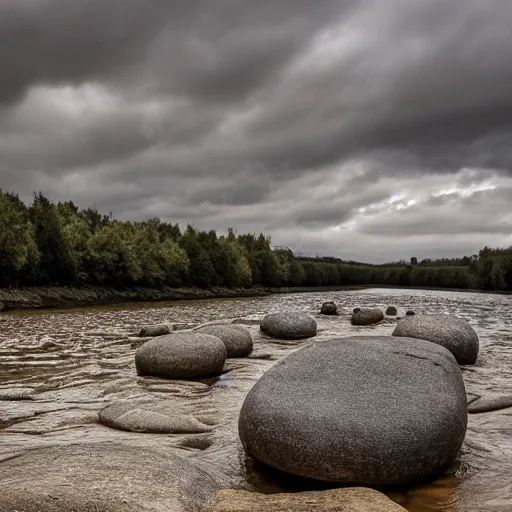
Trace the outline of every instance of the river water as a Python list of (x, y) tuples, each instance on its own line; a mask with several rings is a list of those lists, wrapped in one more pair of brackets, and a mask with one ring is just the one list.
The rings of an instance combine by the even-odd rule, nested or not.
[[(23, 451), (38, 447), (113, 440), (174, 447), (197, 463), (220, 475), (226, 487), (244, 487), (265, 492), (286, 491), (286, 485), (261, 469), (247, 466), (237, 435), (238, 413), (245, 396), (260, 376), (279, 359), (312, 341), (281, 342), (262, 336), (255, 322), (266, 313), (287, 310), (297, 310), (314, 314), (320, 332), (315, 340), (350, 335), (390, 335), (396, 320), (388, 318), (376, 327), (353, 327), (350, 323), (350, 311), (357, 306), (397, 306), (402, 316), (407, 308), (420, 313), (451, 313), (467, 318), (480, 337), (480, 355), (476, 366), (463, 369), (468, 396), (512, 395), (512, 296), (456, 292), (385, 289), (364, 289), (347, 291), (277, 295), (259, 298), (185, 302), (136, 304), (58, 311), (20, 312), (0, 315), (0, 463)], [(412, 488), (386, 491), (389, 496), (411, 512), (441, 511), (450, 512), (512, 512), (512, 408), (481, 414), (470, 414), (467, 434), (459, 465), (452, 473), (436, 481)], [(237, 318), (249, 328), (255, 341), (255, 349), (250, 358), (226, 361), (227, 372), (217, 379), (194, 381), (173, 381), (137, 377), (134, 366), (134, 354), (141, 341), (135, 337), (141, 325), (167, 322), (183, 324), (184, 328), (208, 321)], [(98, 413), (104, 407), (119, 400), (156, 404), (194, 416), (213, 427), (212, 433), (190, 435), (151, 435), (119, 431), (98, 424)], [(323, 317), (317, 314), (322, 302), (332, 300), (338, 304), (341, 316)]]

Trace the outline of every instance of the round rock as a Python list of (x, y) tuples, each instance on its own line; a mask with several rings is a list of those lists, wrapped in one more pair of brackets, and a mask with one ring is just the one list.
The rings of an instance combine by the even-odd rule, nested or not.
[(160, 412), (157, 408), (161, 408), (161, 404), (138, 404), (130, 402), (120, 402), (115, 404), (108, 406), (100, 412), (99, 417), (101, 423), (112, 428), (125, 431), (144, 433), (176, 434), (193, 433), (202, 433), (211, 431), (211, 427), (200, 422), (190, 415), (170, 414), (165, 411)]
[(300, 339), (314, 337), (317, 333), (317, 324), (314, 318), (304, 313), (296, 312), (284, 312), (269, 314), (264, 317), (260, 325), (261, 331), (273, 338), (280, 339)]
[(200, 327), (195, 331), (198, 332), (214, 336), (220, 339), (225, 345), (227, 352), (227, 357), (230, 358), (246, 357), (253, 351), (253, 341), (250, 332), (245, 328), (240, 325), (227, 324), (229, 325), (211, 325)]
[(336, 315), (337, 313), (338, 308), (334, 302), (326, 302), (322, 304), (320, 314), (327, 315)]
[(398, 311), (396, 307), (394, 306), (388, 306), (385, 313), (388, 316), (396, 316), (398, 313)]
[(406, 316), (414, 316), (415, 314), (415, 312), (411, 310), (407, 310), (409, 311), (406, 311)]
[(154, 338), (143, 344), (137, 351), (135, 355), (136, 370), (139, 375), (146, 375), (172, 379), (200, 377), (206, 377), (219, 374), (222, 370), (227, 354), (226, 347), (219, 338), (210, 335), (199, 333), (183, 333), (179, 333)]
[(462, 365), (470, 365), (476, 362), (479, 350), (479, 340), (477, 334), (467, 321), (454, 315), (415, 315), (404, 318), (400, 321), (393, 332), (393, 336), (399, 336), (422, 339), (432, 342), (445, 347), (454, 355), (458, 363)]
[(466, 395), (461, 371), (452, 355), (443, 347), (421, 340), (381, 336), (377, 337), (352, 337), (313, 344), (283, 359), (265, 373), (247, 395), (239, 416), (239, 434), (246, 453), (263, 463), (296, 476), (326, 481), (373, 486), (412, 483), (435, 476), (452, 464), (457, 457), (464, 438), (467, 424)]
[(372, 309), (368, 308), (363, 308), (353, 313), (351, 320), (352, 325), (366, 326), (376, 324), (380, 322), (384, 319), (384, 314), (381, 310), (376, 308)]
[(156, 337), (165, 335), (170, 334), (173, 330), (172, 325), (164, 324), (160, 324), (158, 325), (150, 325), (142, 327), (139, 332), (139, 337)]

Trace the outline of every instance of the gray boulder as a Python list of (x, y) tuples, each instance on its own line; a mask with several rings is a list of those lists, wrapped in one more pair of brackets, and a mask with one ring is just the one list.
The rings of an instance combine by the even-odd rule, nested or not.
[(376, 324), (380, 322), (384, 319), (384, 314), (381, 310), (376, 308), (372, 309), (368, 308), (360, 309), (352, 315), (351, 320), (352, 325), (364, 326)]
[(226, 347), (228, 358), (246, 357), (253, 351), (253, 341), (250, 332), (245, 328), (240, 325), (229, 324), (227, 325), (209, 325), (197, 328), (195, 332), (198, 332), (215, 336), (221, 340)]
[(307, 314), (298, 312), (283, 312), (279, 313), (268, 314), (264, 317), (260, 325), (260, 329), (266, 334), (271, 337), (279, 339), (302, 339), (316, 336), (317, 332), (317, 324), (314, 318)]
[(173, 330), (173, 326), (168, 324), (159, 324), (157, 325), (150, 325), (142, 327), (139, 332), (139, 337), (156, 337), (165, 335), (170, 334)]
[(394, 306), (388, 306), (385, 313), (388, 316), (396, 316), (398, 313), (398, 311), (396, 307)]
[(227, 354), (225, 345), (216, 337), (200, 333), (178, 333), (151, 339), (142, 345), (135, 354), (135, 362), (138, 375), (147, 375), (172, 379), (214, 376), (221, 373)]
[(133, 442), (123, 444), (110, 441), (101, 443), (87, 443), (32, 449), (9, 459), (4, 459), (0, 465), (0, 511), (5, 512), (150, 512), (160, 511), (187, 512), (200, 512), (204, 505), (221, 487), (213, 476), (194, 462), (163, 446), (142, 447)]
[(297, 476), (346, 484), (359, 484), (371, 486), (412, 483), (435, 476), (451, 465), (457, 457), (464, 438), (467, 424), (466, 395), (461, 371), (452, 355), (443, 347), (421, 340), (381, 337), (352, 337), (313, 344), (286, 357), (265, 373), (247, 395), (239, 416), (239, 434), (246, 453), (251, 457), (280, 470)]
[(327, 315), (336, 315), (338, 309), (335, 303), (333, 302), (324, 302), (321, 307), (321, 309), (320, 314)]
[(184, 415), (158, 410), (162, 408), (161, 404), (139, 404), (131, 402), (121, 402), (108, 406), (101, 411), (99, 415), (99, 419), (102, 424), (119, 430), (145, 433), (176, 434), (209, 432), (212, 428), (200, 422), (190, 415)]
[(477, 335), (469, 323), (465, 320), (453, 315), (415, 315), (401, 319), (392, 334), (398, 336), (423, 339), (443, 346), (453, 354), (459, 364), (466, 365), (474, 364), (476, 362), (479, 350), (479, 340)]

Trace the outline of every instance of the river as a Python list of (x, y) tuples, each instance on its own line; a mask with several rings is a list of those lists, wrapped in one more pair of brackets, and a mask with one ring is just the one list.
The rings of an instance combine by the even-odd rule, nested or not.
[[(480, 356), (475, 367), (462, 368), (468, 395), (512, 394), (512, 296), (456, 292), (388, 289), (365, 289), (347, 291), (277, 295), (259, 298), (186, 302), (134, 304), (59, 311), (39, 311), (8, 313), (0, 315), (0, 397), (5, 396), (0, 403), (0, 463), (23, 451), (44, 446), (61, 446), (89, 440), (93, 442), (115, 440), (175, 447), (201, 465), (221, 475), (226, 487), (244, 487), (269, 493), (286, 489), (286, 484), (257, 469), (247, 475), (237, 432), (238, 413), (246, 394), (258, 379), (275, 361), (311, 342), (279, 342), (261, 335), (257, 325), (249, 325), (266, 313), (287, 310), (298, 310), (314, 314), (320, 328), (317, 340), (339, 336), (371, 334), (390, 335), (396, 322), (391, 318), (373, 327), (352, 327), (349, 314), (355, 306), (397, 306), (402, 316), (406, 309), (433, 314), (452, 313), (467, 319), (480, 337)], [(457, 471), (438, 480), (412, 488), (386, 491), (390, 497), (411, 512), (442, 511), (449, 512), (512, 511), (512, 408), (481, 414), (470, 414), (467, 434)], [(256, 341), (252, 358), (226, 361), (226, 372), (220, 378), (200, 381), (170, 381), (137, 377), (134, 366), (134, 356), (138, 341), (136, 334), (142, 325), (166, 322), (179, 323), (186, 327), (209, 321), (239, 317), (246, 323)], [(98, 424), (98, 411), (117, 400), (158, 403), (189, 414), (214, 427), (208, 434), (162, 436), (118, 431)], [(317, 314), (322, 303), (332, 299), (339, 305), (339, 317), (323, 317)], [(27, 400), (6, 400), (15, 391)]]

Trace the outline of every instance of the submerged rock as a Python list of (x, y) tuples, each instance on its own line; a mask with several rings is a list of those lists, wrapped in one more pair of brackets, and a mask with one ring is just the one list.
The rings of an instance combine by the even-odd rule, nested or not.
[(333, 302), (324, 302), (321, 307), (320, 315), (321, 314), (326, 315), (336, 315), (338, 310), (337, 305)]
[(413, 338), (423, 339), (443, 346), (451, 352), (455, 357), (458, 363), (464, 365), (474, 364), (476, 362), (479, 350), (479, 340), (477, 334), (466, 320), (453, 315), (415, 315), (409, 318), (405, 318), (400, 321), (393, 332), (393, 336), (401, 336)]
[(356, 325), (363, 326), (376, 324), (380, 322), (384, 319), (384, 314), (381, 310), (377, 308), (373, 309), (367, 308), (363, 308), (353, 313), (351, 320), (352, 325)]
[(415, 312), (411, 310), (407, 310), (409, 311), (406, 311), (406, 316), (414, 316), (415, 314)]
[(246, 357), (253, 351), (253, 341), (250, 332), (245, 328), (240, 325), (228, 324), (226, 325), (208, 325), (194, 329), (198, 332), (215, 336), (221, 340), (226, 347), (228, 358)]
[(380, 336), (376, 337), (355, 337), (326, 341), (309, 346), (288, 356), (265, 373), (247, 395), (239, 416), (239, 434), (246, 453), (263, 463), (296, 476), (346, 484), (371, 485), (406, 484), (432, 477), (450, 466), (456, 458), (464, 438), (467, 422), (466, 396), (461, 371), (452, 355), (443, 347), (421, 340)]
[(221, 373), (227, 354), (225, 345), (216, 337), (205, 334), (192, 332), (178, 333), (154, 338), (142, 345), (135, 354), (135, 362), (138, 375), (147, 375), (172, 379), (214, 376)]
[(345, 488), (322, 491), (290, 493), (264, 494), (240, 490), (222, 490), (209, 502), (205, 508), (204, 512), (313, 512), (402, 512), (406, 510), (395, 503), (383, 494), (375, 490), (366, 488)]
[(317, 323), (310, 315), (298, 312), (283, 312), (281, 313), (275, 313), (266, 315), (261, 322), (260, 329), (267, 335), (277, 339), (302, 339), (316, 336), (317, 332)]
[(221, 487), (214, 477), (188, 459), (168, 449), (144, 448), (135, 444), (87, 443), (35, 449), (0, 463), (0, 511), (47, 512), (131, 512), (165, 510), (176, 512), (200, 512), (205, 502)]
[(388, 316), (396, 316), (398, 313), (398, 311), (396, 307), (394, 306), (388, 306), (385, 313)]
[(173, 330), (173, 326), (168, 324), (160, 324), (156, 325), (150, 325), (142, 327), (139, 332), (138, 337), (156, 337), (165, 335), (170, 334)]
[(472, 414), (476, 414), (495, 411), (510, 408), (512, 408), (512, 395), (494, 395), (493, 394), (486, 396), (478, 397), (470, 402), (468, 405), (468, 413)]
[(16, 401), (33, 400), (35, 395), (35, 390), (32, 388), (15, 388), (11, 389), (0, 389), (0, 401)]
[(160, 412), (158, 409), (162, 404), (139, 404), (131, 402), (121, 402), (108, 406), (100, 412), (99, 417), (101, 423), (112, 428), (126, 431), (146, 433), (176, 434), (181, 433), (202, 433), (211, 431), (211, 427), (200, 422), (192, 416)]

